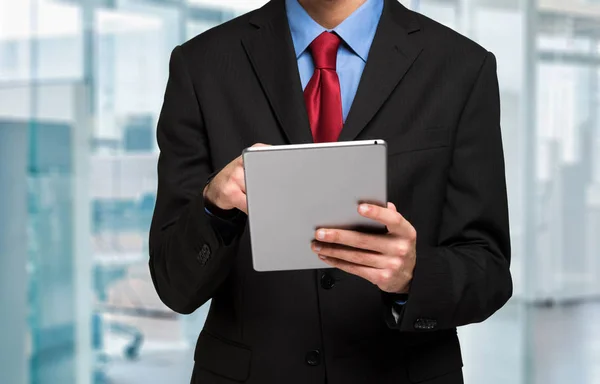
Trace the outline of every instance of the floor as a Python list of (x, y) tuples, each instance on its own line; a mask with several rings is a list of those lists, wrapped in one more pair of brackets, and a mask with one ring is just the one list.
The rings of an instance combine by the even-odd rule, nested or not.
[[(466, 384), (596, 384), (600, 383), (600, 302), (588, 302), (565, 305), (554, 305), (534, 306), (511, 302), (486, 322), (462, 328), (459, 332), (463, 349), (465, 380)], [(143, 346), (138, 360), (132, 361), (125, 359), (120, 352), (119, 343), (116, 339), (109, 343), (112, 347), (105, 371), (108, 383), (115, 384), (145, 383), (149, 384), (176, 383), (188, 383), (192, 362), (191, 343), (184, 340), (192, 340), (194, 332), (202, 323), (205, 313), (202, 309), (201, 312), (183, 320), (157, 320), (142, 322), (138, 320), (136, 325), (145, 334), (147, 341)]]

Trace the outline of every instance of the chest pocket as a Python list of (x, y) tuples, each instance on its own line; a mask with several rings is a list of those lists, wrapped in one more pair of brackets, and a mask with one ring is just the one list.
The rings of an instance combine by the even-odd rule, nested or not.
[(394, 136), (386, 140), (388, 147), (388, 156), (392, 156), (400, 153), (423, 150), (446, 147), (450, 144), (450, 130), (446, 127), (429, 127), (431, 128), (414, 129), (408, 132)]

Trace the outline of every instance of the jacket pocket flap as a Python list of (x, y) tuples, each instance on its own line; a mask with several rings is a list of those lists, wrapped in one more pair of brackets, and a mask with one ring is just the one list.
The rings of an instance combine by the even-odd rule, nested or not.
[(422, 345), (417, 346), (410, 353), (408, 368), (408, 374), (409, 378), (412, 383), (420, 383), (444, 375), (462, 368), (463, 364), (458, 338), (455, 333), (454, 335)]
[(244, 382), (248, 378), (249, 374), (251, 358), (251, 350), (247, 347), (241, 345), (215, 336), (203, 330), (199, 336), (195, 351), (194, 358), (197, 366), (223, 377), (240, 382)]
[(388, 148), (388, 154), (389, 156), (401, 153), (443, 147), (448, 146), (449, 142), (449, 130), (445, 127), (432, 127), (434, 128), (416, 129), (401, 135), (386, 140)]

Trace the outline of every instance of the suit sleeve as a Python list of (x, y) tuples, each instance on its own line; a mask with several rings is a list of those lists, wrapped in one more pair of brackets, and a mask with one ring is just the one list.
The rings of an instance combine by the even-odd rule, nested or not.
[(200, 107), (188, 72), (181, 53), (181, 47), (176, 47), (172, 52), (169, 68), (170, 73), (157, 129), (157, 140), (160, 150), (158, 165), (158, 186), (157, 199), (150, 231), (149, 248), (150, 257), (149, 266), (154, 286), (161, 300), (171, 309), (180, 313), (190, 313), (209, 300), (228, 275), (239, 239), (228, 242), (224, 242), (205, 210), (202, 192), (207, 181), (213, 172), (209, 152), (208, 140)]
[(447, 329), (485, 320), (505, 304), (512, 294), (512, 281), (509, 269), (510, 263), (510, 241), (504, 160), (500, 124), (500, 103), (495, 56), (489, 52), (482, 65), (477, 79), (462, 113), (455, 135), (451, 166), (449, 170), (445, 201), (437, 246), (417, 245), (417, 259), (408, 301), (402, 308), (400, 317), (393, 326), (403, 331), (421, 331)]

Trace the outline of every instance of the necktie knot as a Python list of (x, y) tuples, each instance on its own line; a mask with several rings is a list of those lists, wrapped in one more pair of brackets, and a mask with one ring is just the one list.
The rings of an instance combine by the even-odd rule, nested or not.
[(312, 41), (310, 48), (314, 63), (315, 69), (327, 69), (336, 70), (337, 53), (341, 40), (337, 34), (325, 31)]

